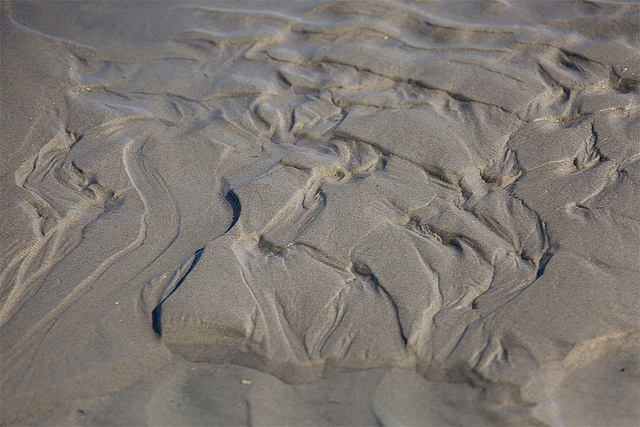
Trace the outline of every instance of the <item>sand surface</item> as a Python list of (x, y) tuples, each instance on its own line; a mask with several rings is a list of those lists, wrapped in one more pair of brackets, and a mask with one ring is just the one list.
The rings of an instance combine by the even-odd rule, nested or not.
[(515, 425), (637, 425), (640, 421), (640, 4), (610, 1), (499, 1), (477, 2), (321, 1), (295, 2), (2, 2), (1, 97), (1, 239), (0, 338), (1, 424), (234, 425)]

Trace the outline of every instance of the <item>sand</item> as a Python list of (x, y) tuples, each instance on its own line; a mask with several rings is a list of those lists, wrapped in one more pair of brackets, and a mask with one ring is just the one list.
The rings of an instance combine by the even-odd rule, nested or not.
[(4, 425), (98, 424), (130, 425), (637, 425), (640, 421), (640, 7), (637, 2), (499, 2), (318, 1), (314, 2), (2, 2), (1, 154), (0, 423)]

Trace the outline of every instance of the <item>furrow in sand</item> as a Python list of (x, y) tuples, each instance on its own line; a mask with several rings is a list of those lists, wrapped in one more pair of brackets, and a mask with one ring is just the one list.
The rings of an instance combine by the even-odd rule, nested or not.
[[(132, 139), (125, 147), (123, 151), (123, 159), (126, 171), (133, 185), (143, 201), (145, 208), (145, 213), (143, 214), (138, 235), (127, 247), (112, 255), (84, 280), (73, 288), (71, 292), (52, 310), (47, 313), (30, 328), (12, 349), (6, 360), (10, 364), (22, 358), (24, 353), (34, 350), (29, 348), (31, 339), (42, 333), (43, 328), (48, 328), (53, 321), (73, 306), (92, 285), (110, 268), (120, 259), (143, 245), (146, 240), (158, 238), (159, 242), (165, 241), (164, 245), (154, 245), (153, 259), (146, 261), (151, 262), (164, 252), (168, 246), (177, 236), (179, 228), (179, 219), (174, 204), (166, 202), (172, 200), (168, 190), (161, 180), (153, 176), (149, 177), (150, 172), (142, 160), (141, 153), (148, 139)], [(166, 237), (166, 227), (156, 230), (153, 224), (166, 219), (173, 223), (173, 233)], [(158, 194), (165, 194), (165, 198), (159, 198)]]

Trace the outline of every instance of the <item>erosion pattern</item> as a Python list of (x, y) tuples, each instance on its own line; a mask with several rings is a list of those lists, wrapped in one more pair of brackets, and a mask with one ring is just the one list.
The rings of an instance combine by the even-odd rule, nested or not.
[[(638, 5), (560, 4), (553, 17), (537, 15), (534, 4), (482, 3), (461, 11), (450, 5), (385, 2), (328, 2), (271, 10), (186, 5), (169, 8), (179, 30), (147, 47), (111, 51), (55, 38), (66, 49), (71, 81), (65, 104), (43, 122), (58, 129), (36, 156), (16, 172), (16, 183), (29, 193), (35, 239), (3, 249), (5, 264), (2, 275), (3, 392), (16, 403), (26, 396), (44, 406), (74, 397), (56, 395), (62, 384), (75, 382), (86, 393), (92, 379), (111, 371), (131, 372), (130, 382), (161, 366), (174, 352), (194, 361), (238, 363), (268, 372), (287, 382), (307, 382), (354, 369), (407, 367), (426, 377), (513, 387), (500, 404), (542, 407), (585, 366), (635, 360), (638, 340), (638, 264), (640, 152)], [(514, 24), (499, 23), (512, 12)], [(553, 410), (539, 419), (553, 422)]]

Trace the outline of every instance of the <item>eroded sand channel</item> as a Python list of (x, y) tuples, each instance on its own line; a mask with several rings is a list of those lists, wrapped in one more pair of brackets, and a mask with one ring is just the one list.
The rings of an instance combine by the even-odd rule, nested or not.
[(480, 424), (634, 424), (638, 423), (640, 155), (638, 5), (601, 2), (402, 2), (58, 3), (3, 3), (2, 162), (2, 422), (178, 424)]

